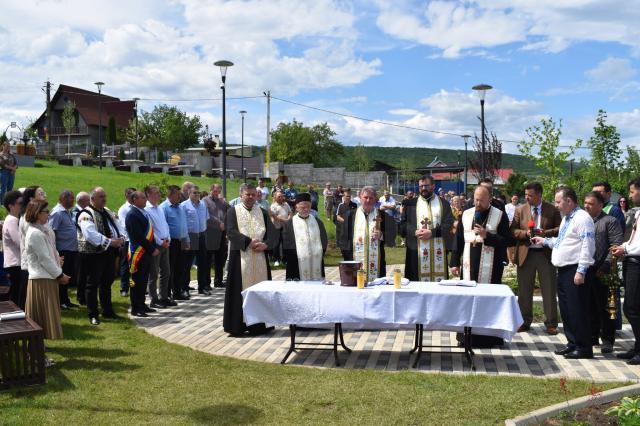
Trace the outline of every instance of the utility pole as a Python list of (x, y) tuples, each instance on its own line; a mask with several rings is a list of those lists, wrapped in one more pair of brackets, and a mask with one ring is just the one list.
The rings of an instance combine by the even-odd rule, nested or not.
[(52, 133), (52, 120), (51, 97), (51, 83), (48, 79), (45, 84), (46, 84), (46, 112), (47, 118), (46, 122), (47, 132), (45, 132), (45, 136), (46, 142), (49, 142), (49, 137)]
[(265, 159), (266, 167), (265, 176), (270, 178), (270, 143), (271, 139), (270, 130), (270, 109), (271, 101), (270, 90), (266, 91), (268, 92), (263, 92), (267, 98), (267, 116), (266, 149)]

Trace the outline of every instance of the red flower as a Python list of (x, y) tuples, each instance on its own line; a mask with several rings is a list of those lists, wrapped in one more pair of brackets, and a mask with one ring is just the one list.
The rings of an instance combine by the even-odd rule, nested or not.
[(567, 387), (567, 379), (563, 377), (561, 377), (560, 380), (560, 387), (562, 391), (566, 394), (570, 393)]

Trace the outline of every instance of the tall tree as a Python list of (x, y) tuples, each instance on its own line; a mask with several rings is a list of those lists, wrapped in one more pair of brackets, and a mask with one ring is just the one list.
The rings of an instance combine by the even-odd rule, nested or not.
[(521, 141), (518, 145), (521, 154), (530, 159), (538, 167), (544, 172), (541, 175), (540, 180), (545, 189), (544, 195), (547, 200), (553, 199), (553, 193), (560, 184), (565, 172), (563, 166), (576, 149), (582, 145), (579, 139), (574, 146), (569, 146), (566, 151), (560, 151), (560, 137), (562, 133), (562, 119), (556, 124), (552, 118), (547, 119), (542, 118), (539, 125), (529, 127), (526, 131), (528, 138)]
[(335, 139), (336, 134), (327, 123), (318, 124), (312, 127), (305, 126), (294, 119), (292, 123), (280, 123), (271, 135), (270, 156), (273, 161), (281, 161), (285, 163), (313, 163), (315, 167), (333, 166), (335, 161), (344, 152), (343, 145)]
[(602, 176), (606, 180), (611, 180), (617, 172), (622, 166), (621, 162), (622, 150), (620, 147), (620, 135), (614, 125), (609, 125), (606, 123), (607, 117), (606, 111), (599, 109), (596, 121), (596, 125), (594, 128), (594, 135), (587, 141), (587, 145), (591, 150), (591, 155), (590, 168), (592, 168), (596, 176)]
[(70, 153), (70, 138), (71, 134), (76, 126), (76, 104), (72, 101), (70, 101), (65, 104), (62, 114), (62, 119), (63, 125), (67, 134), (68, 140), (67, 153)]
[(142, 112), (139, 122), (139, 136), (141, 143), (150, 147), (171, 150), (180, 150), (188, 148), (198, 144), (202, 126), (199, 116), (190, 117), (185, 113), (173, 106), (163, 105), (158, 105), (150, 112)]
[(516, 172), (511, 174), (508, 179), (504, 186), (504, 194), (508, 197), (514, 194), (516, 194), (520, 196), (524, 195), (524, 186), (527, 184), (528, 178), (526, 175)]

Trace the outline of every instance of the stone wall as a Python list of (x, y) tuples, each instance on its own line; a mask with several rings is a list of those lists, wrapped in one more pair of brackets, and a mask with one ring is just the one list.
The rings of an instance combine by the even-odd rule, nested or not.
[(347, 172), (344, 167), (314, 168), (312, 164), (284, 164), (281, 162), (271, 162), (269, 165), (269, 175), (274, 182), (280, 171), (283, 171), (286, 176), (297, 184), (307, 184), (312, 183), (319, 187), (324, 186), (328, 181), (334, 187), (340, 184), (346, 187), (358, 188), (366, 185), (370, 185), (379, 189), (387, 186), (387, 174), (383, 171), (361, 172)]

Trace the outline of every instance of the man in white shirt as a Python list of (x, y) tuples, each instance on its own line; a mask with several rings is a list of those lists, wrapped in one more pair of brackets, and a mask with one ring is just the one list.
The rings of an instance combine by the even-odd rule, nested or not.
[[(161, 195), (157, 186), (147, 186), (144, 190), (147, 200), (145, 210), (153, 228), (154, 238), (159, 254), (151, 258), (148, 283), (148, 293), (151, 298), (150, 308), (165, 308), (169, 306), (177, 306), (177, 302), (170, 300), (169, 284), (170, 274), (169, 248), (171, 240), (169, 227), (163, 210), (159, 205), (161, 199)], [(159, 277), (159, 287), (157, 283)]]
[(594, 263), (595, 245), (595, 228), (593, 220), (589, 214), (578, 206), (576, 193), (573, 189), (566, 187), (559, 189), (555, 195), (555, 206), (563, 216), (559, 232), (557, 237), (545, 238), (537, 236), (531, 239), (534, 244), (542, 244), (552, 249), (552, 264), (558, 268), (557, 283), (560, 312), (563, 320), (564, 330), (568, 343), (565, 348), (554, 352), (558, 355), (563, 355), (568, 359), (593, 358), (591, 334), (590, 307), (590, 291), (589, 283), (584, 280), (588, 268)]
[[(119, 270), (120, 282), (120, 295), (127, 298), (130, 286), (130, 277), (129, 266), (127, 258), (128, 254), (128, 244), (123, 244), (119, 252), (120, 266)], [(124, 193), (125, 197), (125, 202), (118, 210), (118, 219), (120, 227), (123, 232), (123, 236), (127, 242), (128, 238), (126, 231), (126, 227), (125, 223), (126, 217), (130, 210), (131, 206), (131, 197), (137, 188), (129, 187), (126, 188)]]
[(519, 197), (517, 194), (513, 194), (511, 198), (511, 203), (510, 203), (505, 206), (505, 210), (507, 214), (509, 221), (509, 225), (512, 222), (514, 217), (515, 211), (519, 204)]
[[(634, 334), (634, 347), (624, 353), (618, 354), (618, 358), (623, 359), (628, 359), (627, 363), (631, 365), (640, 365), (640, 233), (637, 228), (640, 215), (640, 209), (635, 214), (632, 231), (629, 240), (619, 246), (615, 246), (611, 248), (611, 254), (623, 259), (625, 294), (623, 306), (623, 311), (631, 326)], [(640, 178), (636, 178), (629, 182), (629, 197), (635, 206), (640, 206)]]
[(274, 266), (279, 266), (283, 259), (281, 249), (282, 251), (282, 230), (284, 223), (293, 217), (292, 211), (289, 205), (286, 201), (284, 193), (280, 191), (274, 192), (274, 201), (270, 208), (270, 216), (276, 230), (277, 238), (276, 237), (277, 245), (274, 247), (273, 252)]
[(258, 184), (257, 191), (262, 193), (262, 200), (268, 203), (268, 199), (270, 191), (265, 185), (265, 182), (263, 178), (258, 179)]

